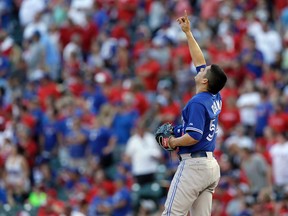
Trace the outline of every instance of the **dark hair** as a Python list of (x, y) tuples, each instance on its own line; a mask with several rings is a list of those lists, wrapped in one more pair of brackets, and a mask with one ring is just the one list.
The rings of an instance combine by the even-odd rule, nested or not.
[(214, 64), (212, 64), (210, 68), (210, 69), (207, 70), (206, 77), (208, 80), (208, 91), (213, 94), (217, 94), (225, 85), (227, 80), (227, 77), (225, 73), (218, 65)]

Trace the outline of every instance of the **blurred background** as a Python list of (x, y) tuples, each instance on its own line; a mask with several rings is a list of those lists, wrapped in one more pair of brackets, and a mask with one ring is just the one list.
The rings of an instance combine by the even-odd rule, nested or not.
[(223, 104), (218, 131), (217, 149), (214, 154), (221, 166), (222, 177), (214, 195), (213, 216), (288, 216), (288, 8), (288, 0), (81, 0), (0, 0), (0, 215), (77, 216), (111, 215), (116, 216), (143, 215), (161, 215), (169, 184), (178, 165), (178, 158), (176, 152), (168, 153), (158, 147), (152, 132), (161, 124), (168, 121), (176, 125), (181, 123), (181, 110), (185, 104), (195, 93), (194, 77), (196, 73), (189, 51), (186, 39), (176, 21), (187, 10), (194, 35), (203, 51), (208, 64), (213, 63), (221, 65), (229, 76), (228, 83), (222, 91)]

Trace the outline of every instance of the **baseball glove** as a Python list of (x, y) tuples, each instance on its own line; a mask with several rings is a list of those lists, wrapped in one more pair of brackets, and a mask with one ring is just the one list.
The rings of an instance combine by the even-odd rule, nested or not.
[(173, 128), (172, 124), (168, 123), (164, 123), (166, 124), (162, 124), (156, 131), (155, 134), (155, 138), (158, 144), (164, 149), (168, 151), (172, 151), (176, 149), (170, 147), (169, 143), (169, 139), (174, 135), (173, 132)]

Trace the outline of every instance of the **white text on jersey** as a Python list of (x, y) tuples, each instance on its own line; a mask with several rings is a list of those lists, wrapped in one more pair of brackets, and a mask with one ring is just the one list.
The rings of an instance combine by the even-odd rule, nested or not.
[(222, 101), (221, 100), (218, 100), (214, 101), (211, 107), (214, 114), (215, 114), (219, 111), (221, 110), (222, 105)]

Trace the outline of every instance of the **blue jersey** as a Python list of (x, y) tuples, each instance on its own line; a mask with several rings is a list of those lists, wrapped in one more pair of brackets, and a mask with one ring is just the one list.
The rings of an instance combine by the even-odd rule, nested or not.
[(89, 143), (89, 147), (92, 155), (97, 156), (103, 156), (103, 149), (109, 144), (109, 140), (111, 139), (113, 135), (111, 130), (110, 129), (105, 127), (100, 127), (102, 128), (94, 129), (90, 130), (89, 133), (88, 141)]
[(182, 134), (189, 133), (194, 139), (196, 136), (199, 142), (191, 146), (179, 147), (179, 154), (188, 153), (192, 153), (200, 151), (214, 151), (215, 147), (218, 121), (218, 117), (221, 111), (222, 103), (221, 97), (218, 92), (215, 96), (211, 93), (207, 92), (200, 92), (191, 98), (182, 111), (182, 117), (183, 123), (181, 129)]

